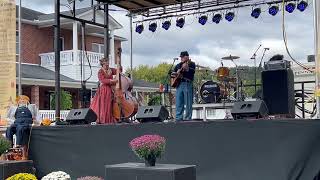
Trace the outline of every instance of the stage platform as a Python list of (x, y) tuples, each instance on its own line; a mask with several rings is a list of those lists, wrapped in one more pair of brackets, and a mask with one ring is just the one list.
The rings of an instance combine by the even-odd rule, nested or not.
[(37, 170), (37, 175), (41, 177), (53, 171), (62, 170), (70, 174), (74, 178), (82, 176), (99, 176), (104, 177), (104, 165), (109, 165), (130, 162), (141, 162), (130, 149), (129, 141), (138, 136), (146, 134), (159, 134), (167, 139), (166, 153), (157, 163), (193, 165), (197, 165), (197, 180), (313, 180), (320, 170), (320, 120), (270, 120), (244, 121), (221, 121), (164, 123), (129, 124), (82, 126), (35, 127), (32, 131), (30, 150), (30, 156)]

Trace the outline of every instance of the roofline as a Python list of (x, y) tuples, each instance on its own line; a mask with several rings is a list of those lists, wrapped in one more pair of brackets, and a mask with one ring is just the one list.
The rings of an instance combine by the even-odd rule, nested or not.
[[(127, 41), (129, 40), (125, 38), (117, 35), (114, 36), (115, 40), (118, 40), (122, 42)], [(89, 35), (102, 38), (104, 37), (104, 35), (96, 33), (91, 33), (87, 34)]]
[[(23, 19), (22, 17), (21, 21), (24, 23), (33, 25), (37, 25), (43, 27), (47, 27), (53, 25), (51, 22), (54, 23), (54, 18), (46, 20), (33, 20)], [(123, 27), (114, 17), (109, 14), (109, 17), (112, 23), (112, 20), (116, 25), (114, 29), (112, 30), (122, 29)], [(61, 18), (61, 22), (73, 22), (73, 20), (64, 18)], [(88, 10), (81, 14), (77, 15), (77, 17), (79, 17), (87, 14), (91, 12), (91, 10)], [(19, 19), (17, 16), (16, 19), (17, 23), (19, 20)], [(101, 12), (99, 11), (97, 12), (101, 14)], [(45, 13), (44, 15), (46, 15)]]
[[(21, 81), (22, 85), (36, 85), (41, 86), (54, 87), (55, 84), (55, 80), (38, 79), (30, 78), (22, 78)], [(61, 81), (61, 87), (64, 88), (73, 88), (80, 89), (81, 87), (81, 86), (80, 82), (76, 81), (72, 82), (68, 81)], [(157, 88), (149, 87), (133, 86), (133, 91), (136, 90), (152, 91), (152, 92), (160, 90)], [(87, 82), (86, 87), (87, 85), (87, 89), (93, 89), (97, 87), (97, 83)], [(17, 79), (18, 81), (18, 76)]]

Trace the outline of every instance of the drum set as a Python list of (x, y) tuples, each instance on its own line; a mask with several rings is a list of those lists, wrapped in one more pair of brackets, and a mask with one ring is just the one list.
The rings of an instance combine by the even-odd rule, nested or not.
[[(234, 61), (235, 60), (240, 58), (241, 57), (229, 55), (231, 56), (222, 57), (221, 66), (216, 71), (216, 73), (217, 81), (210, 80), (208, 81), (203, 82), (199, 90), (199, 92), (201, 99), (201, 103), (211, 103), (232, 102), (244, 100), (243, 85), (240, 75), (242, 70), (238, 66)], [(235, 75), (231, 75), (230, 69), (228, 67), (224, 67), (223, 65), (223, 61), (232, 61), (235, 66)]]

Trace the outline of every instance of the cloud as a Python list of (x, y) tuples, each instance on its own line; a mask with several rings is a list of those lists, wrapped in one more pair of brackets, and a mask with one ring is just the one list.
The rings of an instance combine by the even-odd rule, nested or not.
[[(229, 55), (241, 56), (237, 63), (240, 65), (254, 65), (250, 59), (259, 44), (263, 46), (257, 54), (257, 59), (259, 62), (262, 56), (264, 47), (269, 47), (271, 51), (267, 51), (264, 60), (268, 59), (275, 54), (284, 54), (287, 59), (289, 59), (286, 52), (282, 37), (282, 20), (281, 11), (274, 17), (268, 14), (267, 10), (268, 6), (264, 5), (260, 7), (264, 10), (259, 18), (255, 19), (250, 16), (251, 7), (246, 8), (242, 8), (236, 11), (236, 17), (234, 21), (230, 22), (224, 20), (217, 24), (211, 23), (209, 15), (209, 20), (207, 24), (203, 26), (197, 22), (197, 16), (191, 16), (186, 18), (186, 26), (182, 29), (175, 27), (175, 19), (172, 19), (172, 27), (167, 31), (160, 28), (162, 20), (158, 20), (158, 29), (155, 34), (148, 31), (148, 23), (144, 22), (145, 30), (141, 35), (133, 32), (133, 65), (145, 64), (154, 65), (164, 62), (171, 63), (173, 58), (177, 57), (182, 50), (188, 50), (192, 59), (201, 65), (209, 66), (213, 69), (220, 65), (221, 57)], [(287, 32), (288, 44), (289, 49), (293, 56), (299, 61), (306, 62), (307, 55), (313, 54), (314, 49), (313, 12), (312, 1), (309, 1), (309, 6), (304, 13), (296, 10), (291, 14), (285, 13), (285, 23)], [(121, 30), (117, 30), (116, 34), (124, 37), (130, 39), (130, 28), (129, 18), (126, 16), (126, 12), (116, 12), (112, 11), (111, 15), (125, 27)], [(53, 12), (53, 1), (49, 0), (33, 0), (28, 2), (27, 7), (44, 12)], [(125, 67), (130, 67), (130, 62), (129, 52), (130, 52), (129, 41), (123, 43), (123, 62)], [(83, 1), (78, 7), (88, 6), (89, 1)], [(230, 62), (226, 64), (232, 66)]]

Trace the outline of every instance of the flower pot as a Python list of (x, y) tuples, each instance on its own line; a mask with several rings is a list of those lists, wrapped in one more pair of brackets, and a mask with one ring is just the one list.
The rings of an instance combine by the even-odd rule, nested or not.
[(156, 157), (154, 155), (150, 155), (146, 158), (145, 159), (145, 166), (148, 167), (155, 166), (156, 161)]

